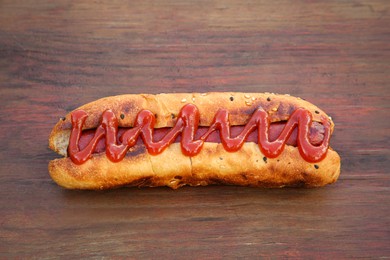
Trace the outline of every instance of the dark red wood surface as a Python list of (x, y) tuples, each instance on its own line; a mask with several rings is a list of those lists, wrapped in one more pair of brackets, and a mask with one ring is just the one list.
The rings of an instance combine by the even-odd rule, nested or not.
[[(173, 258), (274, 257), (371, 258), (390, 257), (390, 122), (390, 6), (388, 1), (140, 1), (43, 1), (0, 1), (0, 258), (19, 257), (49, 258), (58, 256), (66, 258), (95, 257)], [(342, 173), (338, 183), (320, 189), (262, 189), (223, 186), (185, 187), (175, 191), (165, 188), (130, 188), (99, 192), (67, 191), (57, 186), (48, 176), (47, 163), (58, 156), (47, 148), (48, 135), (59, 117), (83, 104), (105, 96), (128, 93), (201, 92), (207, 91), (234, 91), (287, 93), (304, 98), (318, 105), (332, 116), (337, 126), (331, 144), (342, 156)]]

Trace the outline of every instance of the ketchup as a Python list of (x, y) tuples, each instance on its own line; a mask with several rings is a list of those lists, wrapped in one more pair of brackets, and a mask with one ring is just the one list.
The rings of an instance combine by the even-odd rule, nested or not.
[(229, 112), (225, 109), (220, 109), (216, 114), (209, 128), (199, 139), (195, 140), (200, 118), (199, 108), (192, 104), (187, 104), (181, 110), (177, 118), (176, 124), (158, 141), (153, 140), (155, 116), (150, 110), (143, 110), (138, 113), (133, 128), (126, 130), (117, 141), (118, 120), (111, 110), (106, 110), (102, 116), (102, 122), (97, 128), (93, 137), (86, 147), (79, 149), (79, 142), (83, 126), (88, 116), (86, 112), (82, 110), (75, 111), (71, 115), (72, 128), (68, 150), (71, 160), (77, 164), (81, 164), (90, 158), (99, 140), (105, 136), (106, 148), (106, 155), (113, 162), (121, 161), (129, 149), (136, 144), (140, 135), (150, 155), (156, 155), (162, 153), (181, 133), (181, 151), (187, 156), (194, 156), (199, 153), (208, 136), (215, 131), (219, 131), (220, 139), (226, 151), (233, 152), (238, 151), (243, 145), (249, 134), (257, 129), (259, 148), (266, 157), (274, 158), (280, 155), (283, 151), (287, 141), (294, 129), (298, 127), (297, 145), (301, 155), (307, 162), (318, 162), (324, 158), (328, 149), (330, 136), (330, 121), (323, 118), (324, 136), (322, 143), (318, 145), (311, 144), (308, 137), (309, 130), (312, 123), (312, 113), (300, 107), (292, 113), (279, 136), (274, 141), (270, 141), (269, 135), (270, 121), (268, 113), (259, 106), (241, 132), (236, 137), (231, 137), (229, 119)]

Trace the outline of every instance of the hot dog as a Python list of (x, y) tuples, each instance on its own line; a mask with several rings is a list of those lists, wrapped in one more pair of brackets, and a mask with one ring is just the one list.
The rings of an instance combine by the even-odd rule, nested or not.
[(277, 187), (294, 186), (317, 187), (335, 182), (340, 174), (340, 156), (328, 146), (334, 129), (334, 124), (330, 117), (313, 104), (296, 97), (267, 93), (216, 93), (188, 93), (124, 95), (104, 98), (79, 107), (58, 121), (51, 133), (49, 139), (49, 147), (64, 157), (50, 161), (49, 172), (54, 181), (65, 188), (74, 189), (105, 189), (123, 186), (136, 186), (143, 187), (168, 186), (175, 189), (185, 185), (195, 186), (213, 184), (222, 184), (261, 187)]

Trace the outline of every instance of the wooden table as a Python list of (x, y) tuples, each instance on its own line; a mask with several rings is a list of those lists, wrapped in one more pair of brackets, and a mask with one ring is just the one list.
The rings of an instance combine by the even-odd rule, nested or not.
[[(90, 257), (177, 258), (228, 258), (288, 257), (295, 258), (318, 257), (330, 259), (341, 258), (390, 258), (390, 133), (390, 6), (388, 1), (162, 1), (43, 1), (0, 1), (0, 258), (27, 257), (49, 258), (57, 256), (70, 259)], [(126, 188), (100, 192), (64, 190), (53, 183), (48, 174), (47, 162), (59, 156), (47, 148), (48, 136), (57, 119), (80, 105), (105, 96), (127, 93), (202, 92), (208, 91), (233, 91), (289, 93), (309, 100), (328, 112), (337, 124), (331, 145), (342, 156), (342, 175), (337, 183), (320, 189), (261, 189), (229, 186), (185, 187), (175, 191), (168, 188)]]

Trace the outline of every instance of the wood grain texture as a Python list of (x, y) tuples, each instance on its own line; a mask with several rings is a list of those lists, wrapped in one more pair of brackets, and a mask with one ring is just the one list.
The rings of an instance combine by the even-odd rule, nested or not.
[[(25, 257), (48, 258), (58, 256), (66, 258), (93, 257), (175, 258), (270, 257), (375, 258), (390, 257), (390, 166), (390, 77), (390, 30), (389, 3), (384, 1), (225, 1), (57, 1), (0, 1), (0, 258)], [(165, 188), (141, 189), (132, 188), (100, 192), (66, 191), (55, 185), (48, 175), (47, 163), (57, 156), (47, 148), (47, 138), (57, 119), (76, 107), (104, 96), (128, 93), (190, 92), (231, 91), (287, 93), (307, 99), (331, 115), (337, 126), (331, 144), (342, 156), (342, 171), (340, 179), (336, 184), (320, 189), (290, 189), (274, 190), (221, 186), (186, 188), (175, 191)]]

